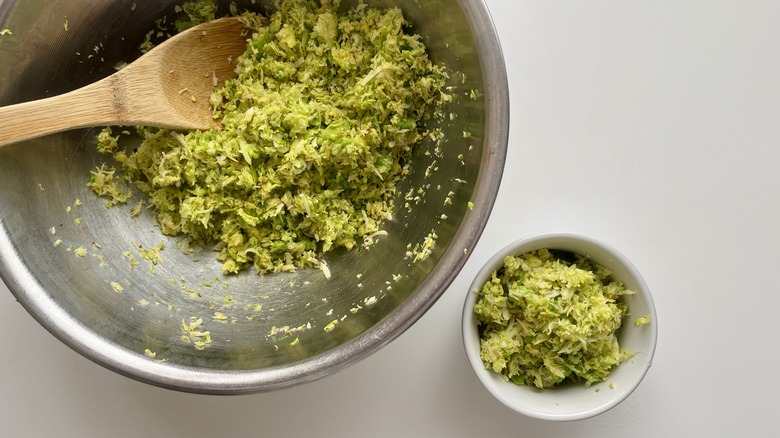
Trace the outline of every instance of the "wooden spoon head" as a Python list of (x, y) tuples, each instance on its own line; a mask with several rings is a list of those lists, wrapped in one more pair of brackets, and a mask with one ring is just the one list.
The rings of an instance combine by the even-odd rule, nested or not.
[(244, 53), (250, 32), (240, 18), (231, 17), (217, 20), (196, 26), (169, 39), (120, 71), (100, 81), (62, 95), (0, 108), (0, 146), (68, 129), (109, 125), (130, 126), (141, 125), (180, 130), (199, 129), (205, 130), (218, 125), (213, 116), (210, 97), (215, 87), (222, 86), (228, 78), (235, 76), (236, 59)]
[(181, 126), (170, 126), (181, 129), (208, 129), (217, 125), (210, 102), (210, 97), (215, 88), (224, 86), (226, 80), (236, 76), (236, 59), (244, 53), (250, 32), (239, 17), (228, 17), (198, 25), (179, 34), (159, 46), (159, 78), (163, 93), (171, 107), (181, 120)]

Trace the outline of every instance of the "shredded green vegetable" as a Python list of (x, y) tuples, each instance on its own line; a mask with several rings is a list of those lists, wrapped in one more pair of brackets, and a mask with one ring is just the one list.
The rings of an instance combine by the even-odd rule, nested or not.
[(637, 327), (643, 326), (644, 325), (648, 325), (651, 321), (650, 315), (646, 314), (639, 318), (638, 318), (634, 321), (634, 325)]
[(583, 382), (587, 385), (605, 380), (614, 367), (634, 354), (619, 347), (616, 335), (628, 310), (626, 304), (618, 300), (621, 295), (631, 294), (621, 282), (611, 280), (607, 269), (579, 256), (542, 249), (517, 256), (506, 256), (502, 268), (494, 272), (491, 279), (481, 288), (474, 310), (480, 325), (481, 357), (486, 367), (500, 374), (504, 379), (520, 385), (534, 385), (540, 388), (550, 388), (566, 380)]
[[(119, 183), (115, 180), (115, 175), (117, 170), (114, 167), (103, 164), (91, 172), (91, 176), (87, 185), (95, 193), (99, 196), (105, 197), (109, 199), (106, 204), (106, 208), (112, 206), (119, 204), (124, 204), (132, 197), (132, 192), (121, 187)], [(68, 213), (72, 208), (68, 206)]]
[[(166, 235), (185, 234), (193, 244), (216, 244), (224, 273), (234, 273), (253, 265), (259, 273), (292, 271), (299, 267), (319, 267), (321, 254), (336, 248), (350, 249), (369, 242), (392, 213), (397, 181), (406, 174), (413, 148), (430, 134), (423, 125), (452, 97), (443, 90), (448, 77), (444, 67), (431, 63), (421, 38), (407, 32), (408, 24), (399, 8), (379, 9), (361, 4), (343, 13), (337, 1), (284, 0), (276, 2), (276, 11), (266, 21), (253, 14), (243, 15), (254, 32), (244, 55), (237, 60), (238, 77), (213, 94), (211, 102), (223, 128), (185, 133), (139, 128), (145, 140), (135, 152), (127, 153), (117, 148), (116, 138), (108, 131), (101, 135), (99, 149), (121, 164), (123, 174), (149, 197), (159, 225)], [(92, 189), (115, 203), (126, 202), (124, 193), (112, 185), (113, 169), (103, 167), (93, 173)], [(183, 26), (198, 24), (190, 19)]]

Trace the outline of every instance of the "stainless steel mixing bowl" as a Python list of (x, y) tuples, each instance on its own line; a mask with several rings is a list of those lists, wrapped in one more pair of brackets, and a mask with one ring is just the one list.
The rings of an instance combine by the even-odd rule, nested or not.
[[(500, 45), (486, 6), (481, 0), (398, 0), (365, 3), (401, 6), (416, 33), (423, 35), (433, 59), (451, 68), (455, 98), (441, 127), (446, 135), (438, 157), (429, 143), (418, 148), (410, 175), (402, 183), (394, 218), (386, 224), (387, 236), (379, 236), (371, 249), (329, 253), (325, 258), (333, 275), (328, 279), (320, 270), (308, 269), (289, 274), (259, 276), (251, 272), (224, 278), (209, 249), (194, 257), (178, 250), (179, 239), (162, 237), (150, 211), (132, 218), (128, 207), (108, 208), (84, 186), (91, 170), (106, 159), (95, 152), (95, 130), (79, 130), (0, 148), (0, 276), (31, 315), (60, 340), (88, 358), (119, 373), (154, 385), (192, 392), (231, 394), (270, 390), (317, 379), (366, 357), (408, 329), (445, 291), (468, 258), (485, 225), (497, 193), (507, 148), (509, 115), (507, 78)], [(117, 63), (138, 57), (138, 45), (157, 20), (173, 12), (174, 0), (0, 0), (0, 29), (7, 28), (12, 34), (0, 35), (0, 106), (55, 95), (84, 85), (110, 74)], [(212, 343), (198, 351), (182, 327), (199, 318), (204, 321), (198, 331), (210, 331)], [(406, 256), (408, 248), (422, 242), (434, 229), (438, 239), (429, 258), (415, 262)], [(136, 244), (148, 248), (165, 241), (162, 264), (152, 267), (135, 253)], [(424, 196), (406, 204), (405, 195), (426, 187)], [(132, 270), (126, 252), (142, 263)], [(82, 258), (75, 253), (80, 246), (88, 253)], [(436, 169), (426, 178), (426, 168)]]

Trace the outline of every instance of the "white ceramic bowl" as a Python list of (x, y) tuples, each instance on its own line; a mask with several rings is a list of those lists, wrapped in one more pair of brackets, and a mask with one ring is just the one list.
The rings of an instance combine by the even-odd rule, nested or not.
[[(587, 237), (575, 234), (551, 233), (537, 235), (521, 239), (502, 249), (487, 262), (474, 279), (465, 302), (462, 319), (462, 333), (466, 355), (480, 381), (494, 397), (509, 408), (528, 416), (547, 420), (566, 421), (583, 419), (603, 413), (626, 399), (639, 384), (651, 365), (656, 346), (657, 332), (657, 317), (649, 289), (637, 270), (624, 256), (609, 246)], [(583, 255), (611, 270), (613, 278), (622, 282), (637, 294), (623, 296), (630, 310), (618, 333), (618, 340), (621, 348), (637, 351), (635, 355), (615, 368), (606, 381), (589, 386), (565, 383), (555, 388), (539, 389), (533, 386), (520, 386), (506, 381), (498, 374), (486, 368), (480, 358), (480, 343), (477, 320), (473, 310), (478, 297), (478, 292), (494, 271), (502, 266), (504, 258), (508, 255), (516, 255), (543, 248), (562, 250)], [(636, 327), (633, 321), (644, 315), (650, 315), (650, 323)]]

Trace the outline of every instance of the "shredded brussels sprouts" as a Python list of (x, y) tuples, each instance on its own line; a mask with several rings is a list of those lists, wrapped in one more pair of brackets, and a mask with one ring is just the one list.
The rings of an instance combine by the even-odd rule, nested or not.
[(648, 325), (651, 321), (650, 315), (646, 314), (639, 318), (638, 318), (634, 321), (634, 325), (637, 327), (643, 326), (644, 325)]
[[(145, 139), (135, 152), (129, 154), (116, 148), (116, 139), (108, 131), (100, 136), (99, 150), (112, 155), (135, 186), (148, 195), (161, 230), (168, 235), (185, 234), (193, 244), (216, 244), (224, 273), (235, 273), (253, 264), (259, 273), (292, 271), (299, 267), (319, 267), (321, 254), (336, 248), (350, 249), (369, 242), (392, 213), (397, 181), (405, 174), (414, 147), (429, 133), (423, 126), (451, 96), (444, 91), (448, 75), (443, 67), (432, 63), (419, 36), (408, 33), (408, 24), (399, 8), (379, 9), (360, 4), (347, 12), (340, 11), (338, 0), (284, 0), (276, 2), (276, 11), (266, 20), (252, 13), (243, 15), (255, 32), (237, 63), (238, 76), (212, 95), (211, 102), (222, 127), (204, 131), (183, 132), (138, 128)], [(111, 185), (113, 171), (103, 167), (94, 173), (92, 189), (116, 203), (124, 200), (124, 194)]]
[[(131, 197), (133, 193), (128, 190), (123, 190), (115, 179), (116, 168), (103, 164), (91, 172), (91, 176), (87, 184), (90, 189), (99, 196), (105, 197), (109, 199), (106, 204), (106, 207), (126, 203)], [(71, 207), (67, 206), (67, 212), (71, 212)]]
[(481, 357), (486, 367), (501, 375), (506, 380), (521, 385), (534, 385), (540, 388), (552, 387), (566, 380), (583, 382), (587, 385), (605, 380), (614, 367), (634, 354), (619, 347), (616, 335), (628, 310), (626, 304), (618, 300), (621, 295), (632, 293), (620, 282), (611, 280), (608, 269), (579, 256), (542, 249), (517, 256), (506, 256), (502, 268), (494, 272), (491, 279), (482, 286), (474, 311), (480, 324)]

